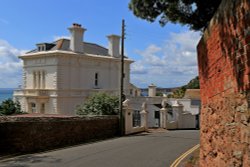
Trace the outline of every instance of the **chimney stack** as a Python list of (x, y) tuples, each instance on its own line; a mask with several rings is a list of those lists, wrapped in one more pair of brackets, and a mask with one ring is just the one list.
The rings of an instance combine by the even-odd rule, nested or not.
[(156, 86), (153, 84), (152, 84), (148, 86), (148, 96), (151, 97), (155, 97), (156, 95)]
[(121, 37), (117, 35), (110, 35), (108, 36), (107, 36), (109, 41), (108, 48), (108, 52), (111, 57), (119, 58), (120, 56), (120, 39)]
[(70, 49), (74, 52), (78, 52), (83, 53), (84, 51), (83, 43), (83, 39), (84, 31), (85, 33), (86, 29), (82, 28), (80, 24), (74, 23), (73, 23), (72, 27), (68, 28), (71, 34), (70, 41)]

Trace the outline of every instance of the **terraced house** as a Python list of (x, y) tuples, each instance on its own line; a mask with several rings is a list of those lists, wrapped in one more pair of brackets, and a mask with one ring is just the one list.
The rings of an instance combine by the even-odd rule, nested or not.
[[(96, 44), (83, 41), (85, 29), (78, 24), (73, 24), (69, 29), (71, 35), (69, 39), (60, 39), (51, 43), (39, 43), (35, 49), (19, 57), (23, 60), (23, 83), (22, 88), (14, 92), (14, 99), (20, 102), (23, 110), (32, 113), (40, 113), (65, 114), (72, 115), (76, 105), (80, 104), (91, 94), (95, 92), (107, 92), (113, 94), (119, 94), (120, 76), (120, 37), (116, 35), (108, 35), (108, 49)], [(124, 91), (127, 96), (131, 92), (130, 88), (130, 65), (133, 61), (126, 57), (125, 56), (124, 71), (125, 75), (124, 82)]]

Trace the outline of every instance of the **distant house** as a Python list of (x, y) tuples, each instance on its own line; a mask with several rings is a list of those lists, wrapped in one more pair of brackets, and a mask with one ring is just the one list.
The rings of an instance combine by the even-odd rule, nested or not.
[(200, 89), (187, 89), (185, 93), (184, 98), (188, 98), (196, 100), (200, 100), (201, 96), (200, 95)]
[[(157, 88), (155, 85), (151, 84), (148, 88), (148, 96), (136, 97), (129, 98), (131, 107), (134, 111), (135, 119), (136, 119), (141, 109), (141, 107), (144, 102), (147, 104), (148, 120), (148, 127), (164, 127), (161, 123), (162, 116), (161, 113), (162, 106), (162, 102), (165, 101), (167, 106), (167, 118), (165, 128), (170, 129), (182, 129), (195, 128), (199, 128), (199, 124), (200, 104), (201, 106), (200, 99), (200, 89), (187, 89), (186, 93), (184, 98), (178, 99), (172, 98), (168, 98), (165, 96), (156, 96)], [(132, 121), (136, 122), (136, 120)]]
[[(97, 92), (106, 92), (111, 94), (118, 95), (120, 82), (120, 37), (116, 35), (111, 35), (107, 36), (109, 41), (108, 45), (108, 49), (96, 44), (83, 41), (84, 33), (87, 30), (83, 28), (78, 24), (74, 24), (69, 28), (70, 34), (70, 39), (60, 39), (51, 43), (39, 43), (35, 49), (19, 57), (23, 60), (23, 84), (22, 89), (16, 90), (14, 93), (14, 99), (20, 102), (23, 110), (32, 113), (62, 114), (66, 114), (70, 115), (75, 114), (74, 111), (76, 105), (80, 104), (90, 95)], [(130, 95), (130, 65), (133, 61), (126, 57), (124, 65), (125, 72), (124, 85), (124, 91), (126, 95)]]
[(200, 89), (187, 89), (183, 98), (190, 99), (191, 99), (191, 105), (197, 105), (201, 106), (201, 102)]
[(133, 97), (136, 97), (141, 96), (141, 89), (140, 89), (134, 85), (135, 84), (130, 83), (129, 88), (129, 95)]
[[(178, 89), (179, 88), (164, 88), (156, 87), (156, 95), (166, 96), (173, 93), (174, 91)], [(148, 93), (149, 89), (147, 88), (141, 88), (141, 92), (142, 96), (149, 96)]]

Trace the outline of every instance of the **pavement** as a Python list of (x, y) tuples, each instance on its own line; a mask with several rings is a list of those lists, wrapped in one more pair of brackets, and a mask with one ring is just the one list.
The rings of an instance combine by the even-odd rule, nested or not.
[(174, 131), (158, 130), (151, 130), (151, 131), (139, 134), (117, 138), (91, 143), (59, 149), (46, 152), (24, 155), (5, 159), (0, 161), (0, 167), (168, 167), (182, 154), (194, 146), (199, 143), (199, 130), (178, 130)]

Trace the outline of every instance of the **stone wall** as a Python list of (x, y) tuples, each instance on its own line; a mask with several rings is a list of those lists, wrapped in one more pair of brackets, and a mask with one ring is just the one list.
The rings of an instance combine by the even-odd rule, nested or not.
[(87, 118), (74, 117), (65, 118), (51, 117), (0, 117), (0, 154), (12, 153), (29, 152), (40, 151), (64, 146), (71, 145), (97, 140), (113, 137), (118, 134), (118, 117), (114, 116), (104, 116), (100, 117), (85, 117)]
[(250, 167), (250, 0), (222, 0), (222, 3), (210, 23), (197, 47), (198, 53), (199, 72), (200, 80), (202, 104), (201, 119), (201, 139), (200, 166), (229, 167), (239, 166)]

